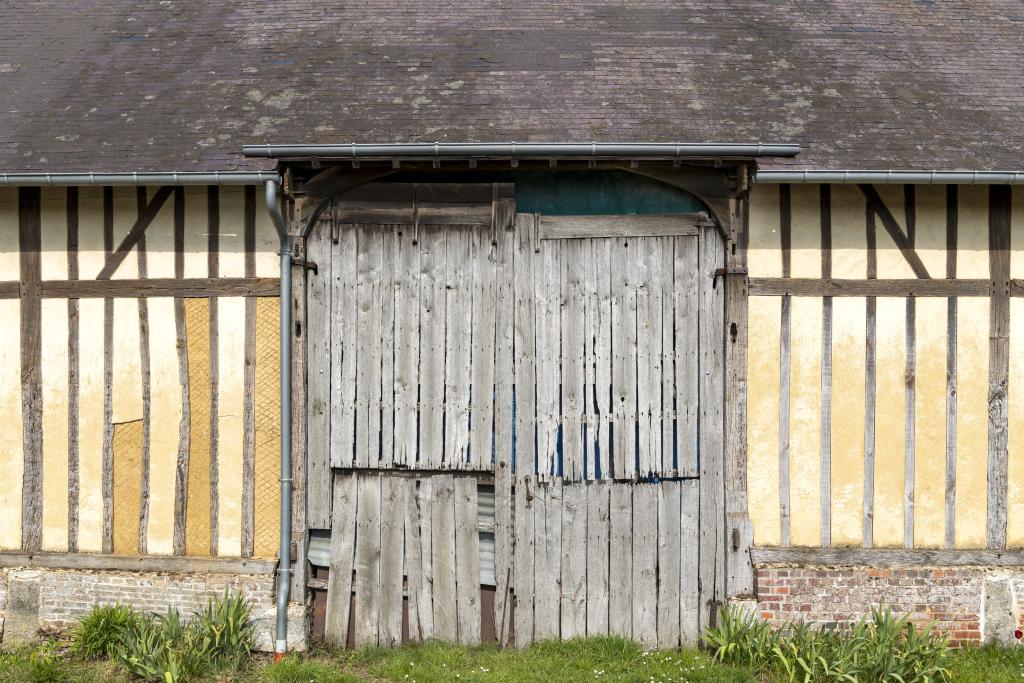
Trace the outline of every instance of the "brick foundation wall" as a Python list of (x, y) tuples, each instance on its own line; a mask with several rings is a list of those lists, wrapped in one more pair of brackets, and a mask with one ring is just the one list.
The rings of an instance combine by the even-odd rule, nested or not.
[[(183, 616), (190, 616), (204, 606), (210, 597), (222, 595), (225, 590), (244, 594), (251, 604), (253, 618), (257, 628), (257, 649), (272, 651), (276, 610), (273, 575), (210, 573), (179, 573), (144, 571), (46, 569), (30, 568), (26, 569), (0, 569), (0, 641), (8, 642), (31, 637), (39, 630), (67, 630), (98, 604), (124, 603), (140, 611), (161, 613), (174, 606)], [(305, 611), (301, 605), (294, 605), (289, 614), (289, 649), (304, 649), (307, 633)]]
[(867, 567), (801, 567), (768, 565), (756, 567), (758, 609), (763, 619), (776, 624), (792, 621), (801, 621), (822, 627), (854, 622), (871, 611), (872, 607), (890, 607), (896, 613), (909, 615), (912, 621), (921, 626), (932, 624), (947, 633), (953, 645), (975, 644), (990, 640), (1007, 644), (1015, 642), (1014, 630), (1024, 624), (1024, 592), (1024, 568), (939, 568), (879, 569)]

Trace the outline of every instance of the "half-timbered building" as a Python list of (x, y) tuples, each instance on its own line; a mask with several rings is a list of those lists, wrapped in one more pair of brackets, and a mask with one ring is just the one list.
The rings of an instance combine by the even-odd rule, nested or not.
[(72, 623), (99, 601), (194, 609), (211, 593), (237, 589), (253, 600), (265, 647), (302, 647), (310, 636), (357, 647), (436, 639), (524, 646), (538, 640), (611, 633), (665, 648), (689, 644), (731, 603), (775, 621), (843, 622), (883, 603), (947, 630), (957, 642), (1013, 639), (1024, 569), (1024, 146), (1019, 117), (1024, 105), (1024, 10), (1013, 2), (739, 2), (463, 3), (458, 10), (421, 3), (148, 3), (109, 0), (83, 4), (40, 2), (0, 10), (0, 568), (0, 619), (4, 643)]

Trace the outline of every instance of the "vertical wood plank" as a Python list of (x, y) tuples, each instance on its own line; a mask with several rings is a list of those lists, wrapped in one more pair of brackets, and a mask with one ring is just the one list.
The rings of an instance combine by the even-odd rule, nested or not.
[[(307, 589), (306, 576), (308, 565), (306, 558), (307, 545), (306, 496), (306, 394), (304, 382), (292, 382), (290, 397), (284, 398), (291, 401), (291, 424), (283, 428), (282, 438), (292, 440), (292, 471), (282, 475), (290, 477), (290, 493), (292, 500), (291, 534), (296, 557), (291, 566), (291, 601), (300, 603), (305, 601)], [(306, 278), (307, 270), (304, 264), (306, 243), (305, 236), (296, 235), (294, 239), (295, 257), (292, 262), (291, 272), (292, 284), (291, 291), (292, 325), (289, 341), (291, 352), (291, 377), (296, 378), (305, 378), (307, 365), (306, 345), (302, 335), (306, 333)], [(298, 223), (293, 214), (289, 219), (289, 225), (294, 229)], [(287, 201), (284, 208), (290, 212), (294, 209), (294, 203)]]
[(989, 190), (989, 256), (992, 293), (990, 307), (988, 424), (987, 528), (987, 547), (995, 549), (1006, 548), (1008, 479), (1008, 418), (1007, 395), (1009, 376), (1009, 325), (1010, 245), (1012, 192), (1009, 186), (992, 186)]
[(355, 465), (359, 467), (377, 467), (380, 458), (381, 350), (382, 300), (381, 281), (383, 246), (381, 227), (374, 225), (359, 225), (357, 229), (358, 253), (357, 287), (358, 327), (356, 377), (356, 442)]
[(560, 637), (564, 639), (586, 636), (587, 596), (587, 508), (587, 496), (589, 489), (584, 482), (565, 484), (562, 489), (561, 544), (561, 574)]
[(474, 478), (463, 476), (455, 479), (454, 486), (456, 606), (458, 627), (458, 641), (460, 645), (470, 646), (479, 644), (481, 640), (480, 570), (479, 557), (479, 533), (477, 483)]
[(603, 478), (611, 478), (612, 420), (612, 312), (611, 275), (610, 271), (611, 251), (614, 240), (592, 240), (593, 253), (592, 266), (596, 280), (595, 305), (596, 330), (594, 334), (594, 407), (597, 414), (595, 443), (597, 454), (596, 476)]
[(723, 265), (725, 248), (717, 229), (707, 227), (700, 236), (700, 378), (700, 521), (700, 606), (703, 625), (716, 623), (717, 612), (725, 593), (724, 578), (725, 541), (724, 489), (723, 474), (724, 441), (723, 429), (724, 373), (723, 361), (724, 333), (724, 288), (714, 276), (714, 272)]
[(458, 641), (457, 587), (456, 576), (455, 503), (454, 479), (453, 475), (438, 475), (433, 477), (433, 498), (430, 511), (432, 539), (433, 619), (433, 637), (445, 642), (454, 643)]
[[(210, 556), (218, 555), (219, 539), (219, 448), (220, 436), (219, 419), (220, 415), (219, 400), (219, 348), (218, 297), (210, 297), (208, 312), (208, 327), (210, 378), (210, 415), (209, 419), (210, 451), (209, 479), (210, 487)], [(219, 262), (220, 242), (220, 186), (212, 185), (207, 188), (208, 207), (207, 226), (208, 277), (217, 278), (220, 274)], [(325, 496), (330, 497), (330, 486), (329, 481), (326, 485)], [(140, 528), (140, 537), (144, 534)], [(330, 523), (328, 518), (325, 525)]]
[(444, 381), (445, 394), (444, 455), (446, 467), (461, 469), (468, 468), (469, 438), (469, 402), (472, 320), (472, 245), (470, 229), (460, 226), (448, 226), (446, 244), (445, 364)]
[(678, 475), (684, 477), (696, 477), (698, 473), (699, 358), (698, 329), (698, 239), (694, 237), (674, 237), (673, 305), (674, 313), (674, 364), (676, 395), (676, 442)]
[(497, 234), (497, 282), (495, 328), (495, 387), (494, 416), (495, 564), (496, 586), (494, 606), (494, 620), (499, 646), (504, 647), (509, 644), (512, 633), (512, 583), (514, 530), (512, 490), (513, 470), (513, 450), (514, 314), (509, 314), (514, 308), (514, 277), (513, 234), (507, 230), (499, 230)]
[(586, 570), (586, 636), (607, 636), (609, 627), (609, 490), (615, 485), (603, 480), (587, 483)]
[(536, 551), (534, 533), (535, 500), (532, 479), (528, 476), (518, 475), (514, 492), (515, 502), (514, 526), (515, 530), (514, 557), (515, 625), (515, 643), (518, 648), (524, 648), (533, 642), (534, 636), (535, 573)]
[(395, 647), (401, 644), (402, 636), (403, 608), (404, 528), (404, 515), (400, 514), (403, 509), (405, 477), (382, 475), (381, 480), (381, 532), (379, 638), (378, 644), (383, 647)]
[(657, 643), (659, 648), (673, 649), (680, 646), (680, 595), (681, 579), (680, 566), (681, 554), (680, 535), (682, 522), (680, 504), (680, 481), (663, 481), (657, 487), (657, 556)]
[[(104, 298), (103, 355), (103, 427), (102, 478), (103, 522), (102, 529), (102, 551), (108, 553), (113, 552), (113, 425), (112, 421), (113, 399), (112, 393), (113, 377), (113, 327), (114, 303), (112, 298)], [(103, 233), (104, 255), (108, 260), (113, 250), (113, 225), (114, 219), (113, 188), (103, 187)]]
[(330, 454), (332, 417), (331, 413), (332, 341), (332, 253), (331, 224), (321, 219), (312, 229), (306, 241), (306, 258), (317, 266), (316, 271), (308, 273), (306, 280), (306, 341), (310, 362), (306, 373), (307, 485), (307, 520), (310, 528), (327, 528), (331, 522), (331, 501)]
[(414, 241), (414, 233), (410, 228), (400, 229), (397, 235), (397, 254), (395, 300), (395, 357), (394, 436), (395, 448), (394, 461), (396, 466), (415, 466), (417, 462), (419, 383), (420, 325), (420, 248)]
[[(791, 383), (791, 297), (783, 296), (781, 301), (780, 342), (779, 452), (780, 532), (780, 545), (787, 548), (791, 543), (791, 526), (790, 511), (791, 499), (789, 450)], [(792, 235), (791, 218), (792, 214), (790, 185), (780, 185), (779, 203), (780, 213), (780, 233), (782, 268), (782, 277), (787, 278), (791, 276), (791, 247)]]
[(357, 494), (358, 487), (357, 474), (339, 475), (334, 476), (332, 490), (332, 510), (330, 564), (324, 636), (327, 642), (339, 647), (345, 647), (348, 637), (349, 614), (352, 592), (352, 580), (356, 534)]
[(332, 467), (350, 467), (355, 463), (356, 379), (359, 343), (357, 307), (357, 231), (353, 225), (341, 225), (338, 231), (338, 243), (332, 247), (331, 286), (331, 413), (333, 427), (330, 431)]
[(380, 467), (385, 468), (393, 467), (395, 446), (394, 438), (395, 348), (395, 277), (397, 249), (397, 229), (393, 226), (382, 229), (383, 249), (381, 283), (381, 318), (380, 333), (381, 365), (380, 379), (381, 391), (380, 411), (381, 453)]
[(471, 358), (469, 455), (473, 469), (489, 469), (492, 464), (495, 375), (495, 327), (497, 283), (497, 244), (491, 244), (491, 237), (488, 231), (474, 228), (471, 233), (472, 273)]
[(416, 607), (421, 636), (424, 639), (435, 637), (433, 606), (434, 586), (433, 551), (433, 518), (434, 482), (433, 478), (424, 478), (419, 481), (417, 492), (415, 513), (418, 517), (420, 557), (421, 572), (416, 581), (417, 588)]
[(360, 476), (357, 482), (356, 535), (355, 558), (355, 647), (377, 646), (378, 642), (381, 599), (380, 570), (381, 536), (381, 477), (378, 473)]
[[(514, 468), (519, 479), (535, 472), (536, 406), (536, 362), (535, 329), (536, 303), (533, 293), (534, 245), (537, 217), (527, 214), (518, 214), (516, 218), (514, 264), (514, 317), (515, 429), (516, 435)], [(517, 646), (520, 642), (519, 620), (517, 616)], [(530, 643), (532, 640), (532, 617), (530, 624)], [(517, 538), (520, 537), (517, 518)], [(517, 493), (517, 507), (520, 501)]]
[(677, 451), (675, 443), (676, 403), (675, 370), (674, 365), (675, 352), (674, 347), (675, 322), (674, 309), (674, 240), (670, 238), (658, 238), (659, 247), (655, 256), (661, 260), (660, 315), (660, 369), (661, 374), (660, 419), (661, 430), (660, 439), (661, 460), (658, 471), (665, 477), (678, 477)]
[(541, 242), (541, 253), (537, 254), (534, 272), (534, 295), (536, 299), (536, 343), (537, 459), (538, 473), (548, 479), (560, 472), (558, 442), (559, 422), (559, 395), (560, 313), (561, 299), (559, 285), (560, 271), (559, 267), (561, 240)]
[(421, 230), (419, 235), (421, 268), (420, 287), (420, 446), (420, 467), (440, 468), (443, 462), (444, 450), (445, 328), (446, 313), (445, 270), (445, 231), (439, 228)]
[[(956, 297), (948, 297), (947, 302), (947, 347), (946, 370), (946, 458), (944, 543), (946, 548), (955, 548), (956, 503), (957, 417), (957, 334), (958, 302)], [(953, 279), (957, 277), (958, 209), (958, 185), (948, 185), (946, 191), (946, 279)]]
[(588, 245), (584, 240), (566, 240), (561, 243), (560, 286), (562, 304), (560, 311), (561, 342), (560, 385), (561, 394), (563, 479), (570, 482), (581, 481), (584, 477), (583, 396), (585, 377), (585, 305), (583, 281), (585, 264), (584, 250)]
[(611, 482), (607, 485), (610, 489), (609, 578), (610, 589), (608, 603), (609, 620), (608, 625), (609, 634), (626, 638), (632, 637), (633, 560), (632, 541), (633, 537), (632, 498), (634, 487), (630, 484)]
[[(831, 296), (825, 296), (822, 302), (821, 422), (820, 444), (821, 450), (820, 483), (821, 519), (821, 546), (826, 548), (831, 546), (831, 397), (832, 375), (832, 330), (833, 308)], [(824, 280), (832, 277), (832, 253), (831, 186), (823, 184), (819, 188), (819, 205), (821, 240), (821, 275)]]
[(906, 301), (905, 317), (906, 333), (906, 349), (904, 377), (905, 384), (904, 463), (904, 548), (914, 548), (915, 509), (914, 492), (915, 476), (916, 382), (916, 300), (909, 296)]
[(632, 631), (633, 637), (648, 647), (656, 647), (658, 643), (657, 619), (658, 581), (658, 548), (659, 542), (658, 519), (658, 484), (640, 483), (634, 485), (633, 498), (633, 556), (632, 560), (633, 578)]
[[(245, 557), (252, 557), (254, 550), (254, 520), (255, 516), (254, 499), (255, 462), (255, 355), (256, 301), (254, 297), (247, 297), (244, 304), (243, 405), (242, 427), (243, 431), (242, 459), (241, 540), (241, 554)], [(255, 187), (244, 187), (243, 198), (243, 222), (244, 272), (246, 277), (255, 277)]]
[[(68, 509), (68, 552), (78, 552), (79, 500), (80, 483), (79, 472), (80, 441), (79, 436), (80, 402), (80, 347), (79, 343), (80, 327), (80, 307), (78, 299), (69, 299), (67, 303), (68, 309)], [(79, 196), (77, 187), (68, 187), (66, 205), (67, 217), (67, 238), (68, 280), (75, 280), (79, 279), (79, 261), (78, 257), (79, 241)]]
[(534, 518), (535, 550), (537, 557), (535, 564), (534, 636), (536, 640), (554, 639), (559, 637), (560, 588), (562, 487), (560, 479), (552, 478), (537, 485), (535, 494), (537, 498)]
[[(874, 502), (876, 411), (877, 364), (876, 353), (876, 297), (865, 297), (865, 387), (864, 410), (865, 417), (864, 440), (863, 538), (862, 547), (871, 548), (874, 544)], [(868, 205), (866, 213), (867, 278), (872, 279), (877, 277), (876, 228), (874, 211)]]
[(633, 478), (636, 474), (636, 457), (635, 436), (637, 413), (636, 381), (637, 377), (637, 323), (636, 316), (637, 290), (632, 271), (637, 242), (624, 237), (613, 241), (611, 257), (612, 331), (613, 348), (612, 353), (612, 408), (614, 419), (613, 473), (616, 478)]
[(41, 266), (41, 192), (39, 188), (19, 188), (19, 227), (21, 359), (22, 424), (23, 432), (22, 535), (22, 549), (30, 552), (40, 550), (42, 542), (43, 472), (42, 391)]
[(417, 480), (407, 476), (402, 481), (401, 513), (404, 521), (404, 572), (406, 579), (407, 593), (409, 641), (413, 643), (422, 642), (424, 635), (421, 613), (422, 608), (421, 597), (422, 587), (425, 582), (423, 571), (420, 514), (417, 499)]
[[(140, 469), (140, 493), (141, 501), (138, 531), (138, 552), (145, 555), (148, 551), (148, 525), (150, 505), (151, 420), (152, 400), (151, 361), (148, 300), (141, 297), (138, 301), (139, 344), (142, 399), (142, 435)], [(141, 234), (136, 245), (138, 271), (139, 277), (143, 279), (148, 277), (148, 264), (145, 234)], [(148, 204), (146, 188), (139, 187), (137, 193), (137, 214), (140, 220)]]
[[(182, 400), (181, 419), (179, 425), (179, 444), (175, 472), (174, 522), (173, 530), (173, 551), (175, 555), (184, 555), (186, 548), (186, 533), (185, 529), (188, 493), (188, 475), (190, 444), (191, 409), (184, 299), (174, 298), (174, 312), (179, 375), (179, 381), (182, 388)], [(175, 278), (184, 278), (185, 206), (184, 187), (177, 187), (174, 191), (174, 246)]]
[(699, 526), (699, 481), (695, 479), (688, 479), (680, 481), (680, 518), (681, 522), (680, 541), (680, 580), (679, 589), (680, 611), (680, 639), (683, 646), (692, 646), (697, 644), (700, 630), (699, 575)]

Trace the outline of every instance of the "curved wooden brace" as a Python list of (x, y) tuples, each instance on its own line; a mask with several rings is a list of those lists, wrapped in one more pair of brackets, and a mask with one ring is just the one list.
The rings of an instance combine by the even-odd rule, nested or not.
[(306, 182), (303, 188), (304, 196), (299, 199), (296, 206), (298, 219), (294, 235), (305, 237), (328, 201), (337, 195), (351, 190), (364, 184), (395, 173), (395, 168), (361, 168), (351, 169), (340, 166), (335, 166), (321, 172)]
[(730, 178), (723, 170), (714, 168), (664, 167), (641, 167), (633, 168), (623, 165), (621, 169), (679, 188), (693, 195), (706, 205), (726, 238), (731, 231), (731, 220), (730, 201), (732, 197)]

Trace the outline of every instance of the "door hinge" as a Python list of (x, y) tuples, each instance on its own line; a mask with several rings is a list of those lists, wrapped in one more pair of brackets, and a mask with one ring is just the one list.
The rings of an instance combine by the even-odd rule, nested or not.
[(747, 275), (749, 270), (745, 267), (739, 266), (741, 267), (734, 267), (730, 268), (728, 267), (718, 268), (713, 271), (712, 276), (713, 280), (719, 277), (727, 275)]

